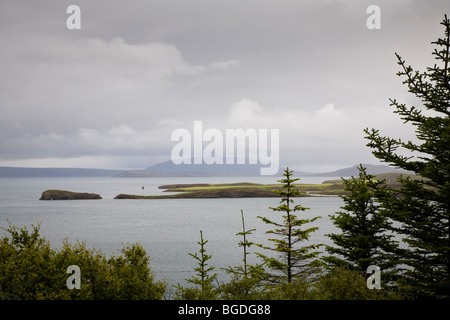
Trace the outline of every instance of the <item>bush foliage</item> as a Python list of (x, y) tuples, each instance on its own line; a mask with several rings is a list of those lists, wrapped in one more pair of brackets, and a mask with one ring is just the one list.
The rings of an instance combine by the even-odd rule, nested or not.
[[(49, 242), (39, 235), (39, 226), (33, 226), (31, 231), (10, 225), (6, 230), (9, 235), (4, 236), (0, 241), (0, 299), (27, 300), (34, 299), (80, 299), (84, 300), (123, 299), (129, 300), (138, 299), (161, 299), (165, 291), (166, 286), (164, 282), (154, 280), (154, 276), (149, 267), (149, 258), (141, 245), (135, 244), (124, 246), (119, 255), (108, 258), (98, 250), (88, 249), (84, 243), (69, 244), (66, 240), (59, 250), (52, 249)], [(68, 289), (66, 282), (69, 276), (66, 268), (71, 265), (77, 265), (81, 271), (81, 289)]]

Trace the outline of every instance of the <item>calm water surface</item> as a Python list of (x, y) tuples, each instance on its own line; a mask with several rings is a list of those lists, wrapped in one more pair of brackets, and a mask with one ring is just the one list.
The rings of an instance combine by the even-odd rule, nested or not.
[[(7, 219), (16, 226), (31, 228), (31, 224), (41, 223), (40, 234), (50, 241), (51, 247), (58, 248), (66, 237), (71, 242), (84, 241), (88, 247), (100, 249), (105, 254), (115, 253), (122, 248), (123, 244), (139, 242), (151, 257), (151, 267), (158, 279), (166, 279), (170, 284), (184, 283), (184, 279), (191, 277), (196, 263), (188, 254), (197, 252), (199, 248), (198, 243), (201, 229), (205, 239), (209, 241), (206, 247), (207, 253), (213, 256), (210, 263), (223, 278), (224, 273), (220, 268), (241, 265), (242, 249), (236, 245), (241, 239), (235, 235), (242, 230), (240, 210), (244, 211), (247, 229), (256, 229), (249, 241), (264, 243), (266, 238), (265, 232), (269, 228), (256, 217), (260, 215), (273, 218), (277, 215), (267, 207), (278, 205), (279, 199), (275, 198), (219, 199), (169, 199), (147, 200), (114, 200), (114, 196), (120, 193), (139, 194), (145, 195), (162, 193), (158, 186), (165, 184), (184, 183), (228, 183), (237, 182), (276, 183), (277, 178), (269, 177), (240, 178), (232, 177), (219, 178), (215, 177), (201, 178), (159, 177), (154, 178), (40, 178), (0, 179), (0, 227), (8, 227)], [(328, 217), (339, 209), (343, 201), (338, 197), (310, 197), (296, 199), (295, 203), (311, 209), (299, 214), (307, 218), (322, 216), (309, 226), (318, 226), (319, 230), (310, 238), (311, 243), (331, 244), (325, 234), (337, 231)], [(42, 201), (38, 200), (42, 192), (48, 189), (61, 189), (79, 192), (91, 192), (100, 194), (103, 200)], [(300, 180), (301, 183), (317, 183), (334, 178), (312, 177)], [(253, 254), (251, 263), (258, 262)]]

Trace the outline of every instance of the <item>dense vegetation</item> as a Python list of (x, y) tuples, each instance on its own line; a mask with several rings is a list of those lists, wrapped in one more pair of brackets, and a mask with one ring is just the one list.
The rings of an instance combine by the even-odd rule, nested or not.
[[(15, 300), (59, 299), (70, 300), (112, 300), (191, 299), (240, 299), (356, 299), (409, 299), (409, 291), (398, 287), (381, 290), (371, 290), (367, 288), (366, 277), (362, 274), (344, 267), (337, 267), (331, 270), (315, 267), (315, 281), (310, 281), (299, 274), (291, 274), (289, 281), (282, 276), (270, 273), (289, 266), (282, 264), (248, 265), (245, 258), (252, 243), (247, 239), (239, 243), (244, 249), (244, 265), (228, 268), (233, 277), (229, 282), (219, 283), (213, 267), (207, 263), (211, 258), (206, 249), (207, 242), (200, 231), (199, 253), (190, 254), (198, 263), (195, 273), (188, 281), (191, 285), (186, 287), (179, 285), (173, 288), (167, 286), (165, 282), (154, 280), (154, 275), (149, 266), (149, 257), (139, 244), (126, 245), (117, 256), (107, 257), (99, 251), (87, 248), (84, 243), (69, 244), (65, 242), (60, 250), (51, 249), (49, 242), (39, 235), (39, 226), (33, 226), (31, 231), (10, 225), (6, 230), (8, 234), (0, 240), (0, 299)], [(80, 289), (69, 289), (66, 282), (70, 276), (66, 268), (71, 265), (77, 265), (81, 271)], [(238, 235), (250, 237), (252, 230), (244, 230)], [(285, 254), (289, 248), (284, 248)]]
[(395, 108), (394, 113), (398, 114), (405, 123), (413, 125), (416, 137), (415, 141), (405, 141), (400, 138), (383, 137), (377, 129), (365, 129), (366, 137), (369, 141), (368, 146), (373, 149), (374, 157), (393, 166), (412, 171), (423, 179), (416, 180), (400, 177), (398, 181), (402, 187), (398, 189), (387, 188), (375, 191), (375, 196), (380, 206), (380, 213), (396, 223), (390, 229), (404, 238), (405, 246), (390, 250), (396, 260), (406, 266), (401, 276), (413, 285), (418, 296), (438, 298), (450, 298), (450, 117), (450, 75), (449, 71), (450, 55), (450, 21), (446, 15), (441, 24), (445, 27), (445, 37), (433, 42), (436, 47), (432, 53), (437, 63), (423, 72), (415, 71), (396, 53), (401, 70), (397, 75), (405, 78), (403, 83), (407, 85), (408, 89), (422, 104), (421, 109), (414, 106), (409, 107), (395, 99), (391, 99), (391, 106)]
[[(0, 299), (12, 299), (16, 300), (33, 299), (144, 299), (161, 299), (167, 285), (163, 282), (154, 281), (154, 276), (149, 267), (149, 258), (143, 248), (138, 244), (128, 245), (121, 249), (121, 255), (108, 258), (100, 252), (86, 247), (84, 243), (69, 244), (66, 240), (60, 250), (51, 249), (49, 241), (39, 235), (39, 226), (34, 226), (32, 231), (10, 225), (6, 230), (8, 234), (0, 240)], [(67, 268), (72, 265), (77, 265), (81, 271), (81, 284), (80, 289), (69, 290), (66, 282), (70, 275), (67, 272)]]
[[(282, 198), (278, 207), (271, 208), (275, 214), (282, 212), (283, 216), (272, 219), (258, 217), (275, 229), (265, 232), (270, 235), (269, 241), (274, 246), (266, 246), (249, 241), (248, 237), (256, 230), (246, 230), (244, 216), (242, 212), (243, 231), (236, 234), (243, 239), (238, 243), (243, 249), (243, 264), (236, 267), (229, 267), (225, 270), (233, 276), (230, 282), (213, 285), (218, 275), (214, 273), (214, 267), (209, 266), (207, 262), (213, 256), (206, 254), (206, 242), (201, 231), (199, 255), (189, 254), (198, 261), (197, 274), (187, 281), (195, 286), (183, 287), (177, 284), (174, 298), (179, 299), (285, 299), (290, 300), (321, 299), (348, 299), (352, 300), (369, 299), (413, 299), (412, 289), (400, 279), (394, 283), (389, 276), (383, 283), (384, 287), (380, 290), (369, 289), (367, 270), (360, 267), (355, 268), (351, 264), (360, 261), (359, 255), (353, 256), (342, 255), (341, 263), (337, 263), (331, 258), (337, 255), (321, 257), (318, 250), (321, 245), (312, 245), (307, 242), (310, 234), (316, 231), (317, 227), (307, 228), (303, 226), (321, 217), (307, 218), (299, 218), (294, 212), (302, 212), (308, 209), (299, 205), (294, 205), (293, 197), (299, 192), (293, 183), (297, 180), (291, 178), (292, 171), (287, 168), (284, 174), (284, 179), (279, 180), (283, 185), (279, 192)], [(252, 245), (261, 248), (268, 252), (267, 254), (255, 253), (261, 258), (262, 262), (256, 265), (248, 265), (246, 258)], [(346, 199), (354, 199), (360, 196), (353, 190), (354, 184), (358, 185), (365, 184), (365, 177), (346, 181), (346, 189), (352, 194)], [(377, 240), (369, 239), (374, 232), (370, 230), (359, 229), (354, 231), (354, 237), (366, 239), (373, 242), (374, 247), (378, 246)], [(360, 242), (353, 242), (346, 247), (353, 247), (354, 251), (359, 251)], [(343, 237), (349, 237), (348, 233), (344, 230)], [(366, 262), (374, 263), (382, 261), (371, 260)], [(361, 256), (365, 257), (368, 252), (363, 252)], [(368, 247), (366, 251), (372, 251)], [(386, 263), (381, 266), (390, 265)]]

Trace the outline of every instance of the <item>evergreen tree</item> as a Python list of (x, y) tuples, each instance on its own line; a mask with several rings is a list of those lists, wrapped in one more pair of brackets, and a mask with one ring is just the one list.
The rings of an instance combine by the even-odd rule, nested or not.
[(242, 240), (238, 244), (238, 246), (243, 248), (243, 265), (235, 267), (230, 266), (224, 270), (233, 277), (230, 282), (222, 285), (221, 290), (222, 298), (225, 299), (239, 300), (246, 299), (258, 299), (264, 291), (261, 280), (263, 278), (264, 270), (262, 265), (252, 265), (248, 264), (247, 257), (250, 254), (248, 250), (254, 243), (248, 240), (247, 236), (252, 235), (252, 233), (255, 229), (246, 230), (243, 210), (241, 210), (242, 226), (242, 232), (239, 232), (235, 235), (242, 236)]
[(437, 62), (425, 72), (415, 71), (396, 53), (401, 70), (398, 75), (404, 77), (409, 92), (418, 97), (423, 105), (420, 109), (413, 106), (409, 107), (393, 99), (390, 104), (397, 109), (393, 112), (398, 114), (405, 122), (414, 125), (417, 138), (415, 142), (381, 136), (377, 129), (365, 129), (368, 146), (374, 149), (373, 154), (384, 162), (413, 172), (421, 177), (420, 179), (400, 178), (401, 188), (397, 190), (386, 190), (379, 198), (380, 203), (390, 218), (398, 222), (395, 230), (403, 236), (407, 246), (398, 252), (408, 267), (405, 276), (411, 284), (415, 286), (419, 295), (450, 298), (450, 122), (449, 118), (450, 88), (449, 64), (450, 60), (450, 22), (446, 15), (442, 23), (445, 29), (445, 37), (431, 43), (437, 46), (433, 53)]
[(308, 245), (299, 247), (298, 243), (309, 239), (311, 233), (317, 230), (318, 226), (304, 229), (300, 228), (305, 224), (312, 222), (321, 217), (316, 217), (312, 219), (298, 219), (294, 213), (298, 211), (304, 211), (308, 209), (299, 205), (292, 206), (294, 197), (297, 197), (300, 193), (293, 183), (299, 179), (291, 179), (292, 172), (287, 168), (283, 175), (285, 179), (277, 180), (283, 184), (281, 190), (277, 191), (282, 198), (278, 207), (269, 207), (276, 212), (283, 212), (282, 222), (277, 222), (264, 217), (257, 216), (264, 222), (275, 227), (275, 229), (267, 231), (266, 234), (272, 234), (278, 237), (267, 239), (275, 245), (270, 247), (259, 244), (258, 246), (281, 255), (280, 259), (257, 253), (268, 267), (277, 272), (281, 272), (282, 276), (275, 274), (271, 275), (272, 280), (286, 280), (289, 284), (293, 278), (301, 273), (306, 277), (312, 270), (319, 252), (313, 251), (319, 247), (319, 245)]
[(326, 251), (332, 255), (323, 258), (324, 260), (334, 266), (345, 267), (365, 274), (369, 265), (378, 265), (385, 273), (385, 270), (392, 267), (395, 262), (388, 258), (386, 251), (392, 251), (396, 246), (392, 239), (393, 235), (389, 235), (386, 233), (390, 228), (390, 224), (386, 216), (380, 213), (379, 207), (375, 200), (375, 195), (376, 191), (381, 192), (385, 188), (384, 181), (380, 181), (374, 180), (374, 176), (366, 173), (366, 169), (361, 165), (359, 165), (359, 178), (352, 177), (348, 180), (342, 179), (345, 185), (345, 190), (350, 194), (341, 196), (344, 202), (343, 211), (338, 212), (334, 215), (329, 215), (335, 226), (339, 228), (341, 232), (337, 234), (327, 234), (328, 237), (332, 239), (336, 247), (327, 246)]
[(185, 288), (179, 285), (174, 287), (178, 290), (177, 294), (183, 299), (199, 299), (203, 300), (208, 299), (213, 299), (217, 297), (217, 291), (212, 284), (217, 278), (217, 273), (210, 274), (215, 268), (211, 266), (208, 267), (207, 261), (213, 257), (210, 255), (206, 254), (205, 246), (208, 241), (203, 239), (203, 234), (200, 229), (200, 241), (197, 243), (200, 245), (199, 256), (196, 252), (195, 254), (190, 253), (188, 254), (198, 261), (198, 266), (194, 269), (197, 273), (189, 279), (186, 279), (187, 282), (194, 284), (198, 286), (197, 288)]
[(241, 276), (245, 278), (249, 277), (253, 271), (255, 273), (255, 269), (259, 269), (262, 267), (259, 265), (255, 266), (247, 264), (247, 256), (251, 253), (247, 250), (253, 245), (255, 245), (255, 243), (248, 241), (247, 236), (252, 235), (253, 231), (257, 231), (254, 229), (246, 230), (244, 217), (243, 210), (241, 210), (242, 228), (242, 232), (239, 232), (235, 235), (242, 236), (242, 240), (238, 244), (238, 246), (243, 248), (243, 265), (234, 268), (230, 266), (224, 270), (236, 276)]
[(241, 235), (244, 239), (238, 243), (239, 246), (243, 248), (243, 264), (241, 270), (244, 277), (248, 277), (248, 268), (252, 266), (247, 265), (247, 256), (249, 253), (246, 248), (250, 248), (254, 243), (247, 240), (247, 236), (252, 234), (252, 232), (256, 230), (254, 229), (246, 230), (245, 227), (245, 223), (243, 211), (241, 209), (242, 227), (243, 228), (242, 232), (239, 232), (235, 235)]

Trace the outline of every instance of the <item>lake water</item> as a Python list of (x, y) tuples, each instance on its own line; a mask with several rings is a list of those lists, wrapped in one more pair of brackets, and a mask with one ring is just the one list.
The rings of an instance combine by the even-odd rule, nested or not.
[[(220, 277), (225, 277), (225, 272), (219, 268), (241, 265), (242, 259), (242, 249), (236, 244), (242, 239), (235, 234), (242, 230), (241, 217), (241, 210), (244, 210), (246, 229), (257, 229), (248, 240), (254, 242), (265, 243), (267, 237), (264, 232), (270, 228), (258, 219), (258, 215), (276, 219), (277, 215), (269, 207), (277, 207), (279, 198), (206, 199), (117, 200), (113, 197), (121, 193), (149, 195), (161, 194), (163, 190), (157, 189), (159, 185), (181, 183), (227, 183), (238, 182), (277, 183), (277, 177), (219, 177), (195, 178), (181, 177), (134, 178), (38, 178), (0, 179), (0, 227), (8, 227), (8, 221), (19, 228), (25, 226), (30, 230), (32, 224), (41, 223), (40, 234), (48, 240), (53, 248), (60, 247), (64, 239), (68, 238), (69, 242), (83, 241), (91, 248), (96, 248), (108, 255), (121, 249), (124, 243), (133, 243), (138, 242), (144, 247), (151, 259), (150, 265), (157, 279), (165, 279), (171, 284), (185, 284), (184, 279), (190, 278), (197, 263), (187, 254), (199, 252), (200, 229), (208, 242), (206, 246), (207, 253), (212, 255), (210, 262)], [(319, 230), (312, 234), (311, 243), (332, 244), (324, 234), (338, 232), (329, 219), (329, 215), (339, 210), (343, 203), (340, 197), (308, 197), (295, 199), (295, 203), (311, 209), (296, 214), (305, 218), (322, 217), (307, 226), (318, 226)], [(48, 189), (59, 189), (81, 192), (99, 193), (103, 200), (39, 201), (41, 193)], [(324, 180), (336, 179), (334, 177), (310, 177), (301, 179), (300, 183), (320, 183)], [(259, 262), (252, 254), (249, 258), (251, 263)], [(251, 247), (251, 252), (261, 250)], [(1, 235), (5, 235), (5, 230), (0, 230)]]

